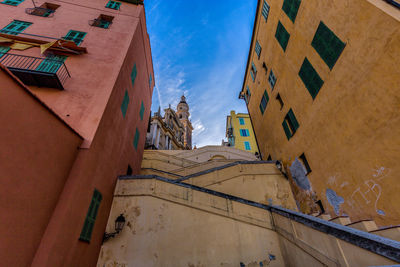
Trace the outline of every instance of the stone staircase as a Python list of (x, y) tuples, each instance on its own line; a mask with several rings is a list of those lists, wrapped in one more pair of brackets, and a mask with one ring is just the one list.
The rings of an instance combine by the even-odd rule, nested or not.
[(229, 150), (219, 151), (213, 146), (209, 153), (204, 149), (197, 151), (172, 152), (158, 151), (145, 152), (141, 174), (134, 176), (121, 176), (118, 181), (107, 228), (107, 233), (113, 231), (115, 218), (124, 213), (126, 220), (126, 228), (115, 238), (103, 244), (97, 267), (126, 266), (375, 266), (392, 265), (400, 262), (400, 242), (394, 241), (400, 238), (400, 227), (377, 228), (375, 222), (367, 220), (352, 222), (349, 217), (340, 216), (333, 218), (326, 214), (316, 216), (306, 215), (298, 212), (287, 180), (277, 168), (274, 161), (258, 161), (251, 157)]

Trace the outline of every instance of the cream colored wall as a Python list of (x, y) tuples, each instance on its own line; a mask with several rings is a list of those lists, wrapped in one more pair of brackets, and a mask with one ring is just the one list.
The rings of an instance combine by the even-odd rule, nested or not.
[[(325, 2), (317, 0), (302, 1), (294, 24), (282, 10), (283, 0), (267, 1), (271, 6), (267, 23), (260, 13), (256, 26), (255, 34), (262, 47), (260, 60), (254, 52), (254, 38), (252, 43), (250, 59), (256, 65), (258, 72), (255, 84), (251, 79), (248, 70), (245, 82), (250, 88), (252, 94), (248, 108), (253, 121), (260, 149), (265, 159), (270, 154), (272, 158), (282, 160), (288, 167), (304, 152), (313, 171), (305, 178), (312, 184), (309, 191), (302, 190), (295, 182), (293, 189), (305, 213), (314, 202), (309, 198), (315, 192), (315, 199), (321, 199), (325, 208), (331, 215), (348, 214), (354, 220), (372, 218), (380, 225), (400, 224), (400, 209), (397, 204), (400, 200), (397, 188), (397, 175), (400, 171), (398, 147), (400, 142), (400, 118), (399, 113), (400, 101), (398, 95), (400, 80), (400, 11), (383, 1), (363, 0), (346, 1), (340, 0)], [(311, 45), (312, 39), (321, 20), (347, 45), (331, 71)], [(324, 84), (314, 101), (298, 75), (299, 69), (306, 56), (323, 80)], [(288, 142), (282, 127), (282, 121), (291, 107), (300, 125), (294, 136)], [(285, 53), (274, 36), (279, 20), (291, 35)], [(262, 66), (264, 61), (270, 71), (271, 67), (278, 79), (273, 92), (265, 78), (265, 72)], [(266, 87), (270, 100), (263, 116), (260, 112), (259, 103)], [(278, 101), (274, 99), (278, 92), (281, 96), (285, 105), (281, 111)], [(264, 1), (259, 1), (260, 8)], [(333, 205), (337, 206), (336, 213)], [(335, 192), (329, 196), (328, 192)]]
[(152, 180), (120, 180), (118, 183), (107, 230), (112, 231), (112, 226), (116, 217), (123, 212), (127, 221), (124, 230), (116, 237), (103, 244), (97, 265), (98, 267), (159, 266), (240, 266), (240, 261), (247, 265), (253, 262), (269, 262), (268, 254), (274, 255), (277, 259), (270, 262), (268, 266), (285, 266), (280, 252), (278, 236), (272, 229), (269, 213), (264, 210), (238, 203), (233, 203), (225, 199), (174, 185)]

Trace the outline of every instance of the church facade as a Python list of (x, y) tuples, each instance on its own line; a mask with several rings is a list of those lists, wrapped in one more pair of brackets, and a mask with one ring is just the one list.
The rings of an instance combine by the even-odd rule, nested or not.
[(192, 149), (191, 138), (192, 140), (192, 132), (193, 128), (189, 119), (190, 114), (189, 111), (189, 107), (183, 94), (175, 112), (170, 106), (164, 110), (164, 116), (161, 115), (161, 108), (150, 118), (148, 131), (146, 138), (145, 149), (164, 150), (188, 150)]

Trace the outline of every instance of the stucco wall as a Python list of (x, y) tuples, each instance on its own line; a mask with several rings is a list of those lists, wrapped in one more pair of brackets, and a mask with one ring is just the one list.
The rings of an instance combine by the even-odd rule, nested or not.
[[(399, 62), (400, 46), (400, 11), (382, 1), (349, 1), (339, 0), (326, 2), (314, 0), (302, 1), (294, 24), (282, 10), (283, 0), (279, 1), (268, 1), (271, 7), (267, 21), (259, 14), (254, 33), (249, 62), (254, 62), (258, 70), (255, 84), (251, 79), (248, 69), (244, 84), (249, 86), (252, 94), (248, 109), (253, 121), (260, 149), (264, 157), (271, 154), (274, 159), (282, 160), (288, 169), (299, 156), (304, 153), (312, 170), (305, 178), (311, 186), (305, 190), (295, 181), (293, 189), (304, 212), (312, 212), (309, 208), (315, 200), (321, 199), (325, 210), (333, 215), (348, 214), (354, 220), (373, 218), (380, 225), (400, 224), (400, 209), (395, 203), (399, 201), (396, 185), (396, 174), (400, 171), (398, 161), (398, 148), (400, 132), (398, 111), (400, 103), (397, 93), (400, 82)], [(331, 71), (311, 45), (312, 40), (320, 21), (324, 22), (346, 45), (335, 66)], [(298, 74), (300, 68), (306, 56), (324, 81), (323, 86), (314, 100), (305, 87)], [(289, 141), (286, 137), (282, 125), (285, 116), (291, 107), (300, 125), (297, 131)], [(274, 37), (279, 20), (291, 35), (285, 53)], [(263, 62), (272, 70), (277, 78), (275, 89), (271, 90), (262, 67)], [(270, 99), (263, 116), (259, 109), (260, 100), (266, 87)], [(257, 38), (262, 48), (261, 56), (259, 60), (253, 49)], [(282, 98), (284, 103), (283, 109), (275, 98), (278, 92)], [(259, 1), (259, 13), (263, 2)], [(379, 2), (380, 9), (374, 5)]]
[(0, 158), (0, 200), (1, 204), (0, 215), (1, 227), (0, 255), (3, 266), (29, 266), (42, 237), (69, 174), (70, 169), (73, 164), (80, 145), (83, 139), (28, 91), (22, 84), (5, 69), (1, 66), (0, 71), (1, 92), (0, 97), (0, 145), (1, 149)]

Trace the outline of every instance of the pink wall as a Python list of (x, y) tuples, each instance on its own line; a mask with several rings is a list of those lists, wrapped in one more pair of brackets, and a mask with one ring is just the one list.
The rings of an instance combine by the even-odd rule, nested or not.
[[(121, 11), (103, 8), (108, 1), (88, 0), (84, 1), (69, 1), (72, 5), (62, 1), (50, 1), (61, 5), (52, 18), (42, 18), (25, 14), (24, 9), (31, 6), (31, 1), (25, 1), (16, 8), (0, 4), (0, 13), (7, 12), (10, 16), (0, 16), (0, 27), (6, 26), (13, 18), (35, 23), (23, 32), (51, 36), (64, 36), (70, 29), (88, 32), (81, 46), (87, 47), (88, 54), (68, 57), (65, 63), (73, 77), (66, 83), (65, 91), (49, 88), (31, 88), (32, 92), (53, 109), (60, 117), (85, 138), (73, 165), (70, 170), (64, 172), (68, 177), (63, 189), (58, 191), (59, 199), (50, 220), (41, 226), (46, 229), (33, 259), (31, 254), (25, 256), (33, 261), (32, 266), (95, 266), (108, 217), (117, 176), (125, 174), (129, 163), (135, 174), (139, 172), (142, 157), (154, 83), (150, 44), (147, 33), (143, 6), (122, 3)], [(90, 243), (78, 241), (92, 196), (94, 188), (100, 191), (103, 197)], [(109, 14), (115, 17), (112, 26), (108, 30), (88, 26), (88, 20), (96, 17), (100, 14)], [(126, 116), (123, 118), (120, 107), (126, 90), (128, 90), (130, 100)], [(135, 62), (139, 73), (132, 87), (130, 75)], [(140, 130), (140, 140), (136, 151), (133, 144), (136, 127)], [(17, 53), (39, 56), (38, 47)], [(144, 118), (140, 121), (139, 110), (142, 99), (145, 106)], [(21, 255), (21, 250), (13, 249), (11, 255)], [(153, 78), (153, 82), (150, 89), (149, 82), (150, 73)]]
[(0, 232), (1, 239), (0, 244), (0, 257), (4, 266), (29, 266), (54, 209), (69, 173), (71, 167), (78, 152), (78, 148), (82, 141), (81, 137), (73, 131), (53, 113), (45, 107), (5, 69), (0, 68), (0, 81), (2, 89), (0, 95), (0, 123), (1, 127), (0, 136), (0, 200), (1, 206), (0, 219), (1, 223)]

